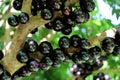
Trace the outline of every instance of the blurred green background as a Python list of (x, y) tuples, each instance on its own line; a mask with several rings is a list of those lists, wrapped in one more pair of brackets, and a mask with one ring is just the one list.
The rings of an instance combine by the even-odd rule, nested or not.
[[(67, 36), (69, 37), (74, 34), (76, 34), (84, 38), (90, 38), (90, 37), (95, 35), (96, 34), (104, 31), (111, 28), (118, 27), (120, 26), (120, 0), (94, 0), (96, 4), (96, 7), (94, 11), (90, 13), (91, 17), (91, 18), (87, 23), (83, 24), (79, 24), (74, 27), (71, 34)], [(21, 78), (21, 80), (72, 80), (73, 78), (72, 74), (70, 73), (69, 69), (73, 63), (72, 64), (72, 61), (68, 63), (64, 63), (58, 68), (51, 68), (51, 69), (47, 71), (43, 71), (39, 70), (39, 71), (34, 73), (30, 76), (25, 78)], [(12, 7), (11, 5), (10, 7), (11, 1), (12, 0), (0, 0), (0, 49), (3, 49), (4, 45), (4, 41), (3, 37), (5, 36), (5, 32), (8, 31), (10, 31), (10, 38), (14, 37), (12, 33), (15, 31), (15, 28), (11, 28), (11, 26), (9, 30), (8, 30), (6, 22), (8, 16)], [(107, 69), (110, 69), (110, 71), (105, 71), (105, 73), (110, 75), (111, 79), (112, 80), (120, 80), (120, 56), (115, 57), (110, 55), (107, 61), (104, 61), (104, 66), (101, 68), (103, 71)], [(51, 31), (43, 27), (39, 27), (39, 31), (35, 33), (35, 34), (30, 37), (31, 38), (39, 42), (39, 41), (45, 37), (47, 37), (47, 35), (51, 33)], [(54, 34), (53, 33), (51, 39), (49, 40), (52, 44), (54, 47), (54, 48), (58, 47), (58, 41), (61, 36), (63, 36), (64, 35), (58, 32)], [(94, 74), (92, 74), (85, 79), (87, 80), (92, 80)], [(111, 72), (111, 69), (117, 69), (113, 72)], [(17, 15), (20, 12), (16, 12)]]

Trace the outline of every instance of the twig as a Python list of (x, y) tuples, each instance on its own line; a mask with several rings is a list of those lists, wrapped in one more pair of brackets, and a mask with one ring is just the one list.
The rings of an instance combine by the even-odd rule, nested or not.
[(114, 73), (118, 72), (116, 73), (120, 72), (120, 68), (109, 68), (111, 69), (106, 69), (94, 71), (93, 74), (95, 74), (101, 72), (110, 73), (110, 72)]

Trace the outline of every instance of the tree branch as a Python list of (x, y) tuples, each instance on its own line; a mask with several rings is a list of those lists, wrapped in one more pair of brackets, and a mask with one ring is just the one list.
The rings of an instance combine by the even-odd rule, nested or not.
[(93, 73), (96, 74), (100, 72), (110, 73), (108, 72), (116, 73), (120, 72), (120, 68), (113, 68), (109, 69), (106, 69), (94, 71)]
[[(50, 21), (43, 20), (40, 16), (32, 16), (31, 13), (30, 8), (31, 10), (31, 4), (32, 0), (23, 0), (22, 12), (25, 12), (29, 14), (30, 19), (28, 23), (24, 24), (19, 24), (18, 28), (16, 30), (12, 40), (11, 39), (11, 44), (9, 49), (5, 54), (5, 56), (0, 62), (4, 67), (5, 69), (6, 70), (12, 74), (18, 70), (18, 69), (24, 65), (24, 64), (19, 63), (16, 59), (16, 55), (17, 53), (23, 46), (27, 36), (33, 29), (39, 26), (43, 25), (48, 22)], [(73, 1), (73, 2), (70, 0), (66, 1), (69, 3), (67, 4), (75, 4), (77, 0)], [(55, 17), (60, 15), (57, 15), (61, 13), (59, 12), (55, 12), (56, 14), (53, 16)]]
[[(17, 28), (13, 37), (11, 41), (11, 44), (9, 49), (5, 54), (5, 56), (0, 62), (4, 67), (5, 69), (6, 70), (12, 74), (15, 72), (24, 65), (26, 64), (22, 64), (16, 60), (16, 55), (18, 51), (22, 48), (25, 42), (27, 36), (33, 29), (38, 27), (39, 26), (43, 25), (48, 22), (50, 21), (48, 20), (49, 21), (44, 20), (39, 16), (32, 16), (31, 14), (30, 7), (31, 9), (31, 4), (32, 0), (23, 0), (22, 12), (25, 12), (29, 14), (30, 19), (28, 23), (24, 24), (19, 24), (18, 28)], [(114, 35), (116, 30), (114, 27), (113, 29), (107, 30), (107, 33), (106, 31), (102, 33), (98, 34), (97, 35), (92, 37), (88, 39), (92, 45), (90, 46), (100, 45), (101, 42), (104, 38), (109, 36), (114, 37)], [(70, 5), (74, 5), (78, 0), (67, 0), (66, 4)], [(71, 53), (78, 50), (79, 52), (79, 49), (73, 48), (75, 49), (71, 48), (69, 50), (65, 50), (69, 53)], [(60, 15), (61, 13), (59, 12), (55, 12), (54, 18)], [(111, 33), (111, 35), (107, 35), (109, 34)]]

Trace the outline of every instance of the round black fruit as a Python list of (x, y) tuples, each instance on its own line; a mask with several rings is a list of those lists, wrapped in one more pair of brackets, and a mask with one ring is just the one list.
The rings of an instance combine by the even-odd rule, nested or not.
[(27, 66), (26, 66), (30, 72), (35, 72), (39, 70), (39, 62), (35, 60), (30, 60), (27, 62)]
[(54, 60), (61, 61), (61, 62), (65, 60), (65, 54), (64, 56), (65, 52), (63, 51), (61, 50), (63, 49), (57, 48), (53, 50), (53, 54)]
[(64, 49), (68, 49), (70, 46), (70, 41), (68, 37), (64, 36), (59, 39), (59, 44), (60, 48)]
[(13, 3), (13, 8), (17, 10), (21, 10), (22, 6), (23, 0), (14, 0)]
[(86, 40), (88, 39), (82, 38), (80, 41), (80, 48), (87, 49), (90, 47), (90, 43)]
[(46, 57), (43, 57), (41, 61), (39, 62), (47, 64), (49, 66), (51, 66), (53, 63), (52, 59), (48, 56), (44, 56)]
[(14, 27), (18, 25), (19, 24), (18, 17), (16, 15), (12, 15), (8, 17), (8, 23), (9, 25)]
[(78, 23), (83, 23), (85, 20), (85, 16), (86, 16), (85, 12), (82, 11), (81, 8), (77, 8), (79, 9), (75, 9), (73, 13), (74, 13), (74, 18), (77, 24)]
[(49, 9), (45, 8), (46, 9), (41, 10), (41, 17), (46, 20), (51, 20), (53, 17), (53, 11)]
[(107, 53), (112, 53), (114, 49), (115, 45), (114, 39), (110, 37), (107, 37), (103, 39), (102, 44), (102, 49)]
[(72, 33), (72, 27), (68, 26), (70, 27), (67, 26), (62, 29), (62, 33), (65, 35), (70, 35), (68, 34)]
[(18, 52), (16, 57), (18, 61), (22, 63), (26, 63), (29, 59), (29, 55), (21, 50), (19, 51)]
[(44, 55), (48, 55), (52, 53), (53, 49), (53, 48), (50, 42), (46, 41), (42, 41), (44, 42), (41, 42), (38, 48), (39, 48), (40, 53), (42, 53)]
[(89, 49), (89, 54), (95, 58), (96, 59), (100, 58), (101, 56), (101, 51), (100, 47), (96, 46)]
[(38, 48), (38, 45), (36, 41), (32, 40), (27, 40), (24, 45), (24, 50), (30, 53), (31, 53), (35, 52)]
[(80, 42), (81, 38), (77, 35), (72, 35), (70, 38), (70, 44), (71, 46), (76, 48), (79, 47)]
[(53, 22), (53, 26), (54, 24), (53, 29), (56, 31), (61, 31), (65, 26), (63, 23), (63, 19), (61, 18), (56, 18)]
[(27, 13), (23, 12), (19, 14), (18, 18), (20, 23), (24, 24), (28, 22), (29, 20), (29, 15)]
[(20, 76), (25, 77), (32, 75), (30, 74), (32, 73), (28, 70), (27, 66), (25, 66), (21, 67), (18, 71), (20, 74)]

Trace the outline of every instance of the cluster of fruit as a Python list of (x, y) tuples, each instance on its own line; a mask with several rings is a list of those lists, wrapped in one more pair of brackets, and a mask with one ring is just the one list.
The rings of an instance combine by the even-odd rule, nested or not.
[[(116, 50), (110, 47), (113, 47), (113, 44), (112, 46), (114, 40), (110, 40), (114, 38), (107, 38), (103, 39), (101, 47), (103, 48), (101, 49), (99, 46), (90, 47), (90, 43), (86, 40), (88, 39), (81, 38), (81, 37), (77, 35), (73, 35), (69, 38), (66, 36), (61, 37), (58, 42), (59, 46), (59, 48), (57, 48), (53, 49), (53, 47), (50, 42), (46, 41), (41, 42), (39, 45), (34, 40), (30, 40), (26, 41), (24, 46), (23, 49), (18, 52), (17, 57), (18, 61), (22, 63), (26, 63), (26, 67), (25, 65), (24, 68), (27, 67), (26, 69), (22, 70), (18, 70), (17, 73), (20, 71), (21, 72), (23, 76), (23, 72), (21, 71), (32, 72), (37, 71), (39, 69), (43, 70), (47, 70), (50, 69), (51, 65), (53, 67), (59, 67), (62, 62), (67, 62), (71, 59), (75, 64), (72, 66), (71, 71), (75, 76), (81, 76), (86, 77), (92, 73), (93, 71), (97, 70), (103, 66), (103, 63), (102, 63), (104, 59), (103, 60), (104, 56), (100, 54), (102, 54), (102, 50), (103, 49), (104, 52), (105, 50), (109, 51), (107, 50), (108, 48), (110, 52), (111, 50), (109, 49), (112, 49), (112, 53), (116, 54), (120, 54), (119, 49)], [(44, 56), (41, 61), (40, 58), (37, 62), (37, 60), (30, 57), (31, 52), (32, 53), (35, 54), (36, 51), (40, 52)], [(69, 49), (76, 49), (78, 50), (74, 51), (72, 55), (69, 55)], [(116, 32), (115, 37), (116, 40), (116, 34), (118, 37), (119, 30), (119, 28)], [(25, 75), (29, 73), (24, 73)], [(108, 39), (107, 41), (105, 40)], [(32, 64), (32, 68), (31, 66)], [(117, 40), (118, 42), (118, 39)]]
[[(18, 26), (19, 23), (24, 24), (26, 24), (29, 20), (29, 15), (27, 13), (23, 12), (22, 11), (19, 15), (19, 16), (14, 15), (14, 14), (9, 16), (8, 19), (8, 23), (9, 25), (14, 27)], [(14, 0), (13, 3), (13, 8), (17, 10), (21, 10), (22, 6), (23, 0)]]
[(26, 24), (29, 20), (29, 15), (27, 13), (23, 12), (22, 11), (19, 15), (19, 16), (14, 15), (10, 15), (8, 19), (8, 24), (11, 26), (16, 27), (19, 23), (24, 24)]
[[(119, 39), (120, 35), (120, 30), (119, 28), (116, 32), (115, 36), (114, 38), (110, 37), (107, 37), (103, 39), (101, 46), (101, 48), (100, 48), (97, 46), (90, 48), (86, 50), (86, 49), (81, 48), (80, 52), (77, 52), (72, 55), (72, 59), (75, 64), (70, 68), (71, 73), (75, 76), (83, 76), (84, 78), (91, 74), (93, 71), (97, 70), (103, 66), (103, 60), (106, 60), (108, 55), (112, 55), (111, 54), (114, 56), (118, 56), (116, 55), (120, 54), (120, 42), (119, 44), (120, 38)], [(93, 80), (97, 80), (98, 76), (97, 77)], [(107, 53), (102, 55), (102, 52), (105, 53)], [(107, 80), (105, 79), (98, 79), (101, 80)], [(111, 79), (106, 79), (109, 80)]]
[[(72, 7), (65, 4), (66, 0), (33, 0), (31, 4), (31, 14), (34, 15), (32, 16), (41, 15), (41, 17), (45, 20), (49, 20), (53, 19), (54, 13), (54, 11), (58, 11), (62, 13), (62, 16), (60, 17), (58, 17), (46, 24), (45, 25), (46, 28), (55, 30), (56, 31), (61, 31), (63, 34), (68, 35), (72, 32), (72, 27), (79, 23), (84, 23), (88, 21), (90, 17), (89, 12), (93, 11), (95, 7), (95, 2), (94, 4), (93, 0), (80, 0), (79, 3), (80, 6), (78, 7)], [(17, 17), (18, 16), (14, 15), (9, 16), (8, 21), (9, 25), (13, 26), (17, 26), (19, 23), (19, 22), (23, 24), (25, 24), (29, 19), (29, 17), (27, 13), (23, 12)], [(13, 3), (13, 5), (14, 9), (19, 10), (21, 10), (22, 6), (23, 0), (14, 0)]]
[[(32, 40), (27, 40), (24, 45), (23, 49), (22, 49), (19, 51), (18, 52), (16, 57), (19, 62), (21, 63), (25, 63), (26, 65), (22, 67), (12, 75), (12, 79), (15, 80), (16, 80), (21, 77), (31, 76), (30, 75), (31, 73), (40, 70), (38, 69), (43, 70), (48, 70), (51, 66), (54, 67), (59, 67), (62, 62), (66, 62), (69, 61), (69, 55), (66, 53), (60, 48), (53, 49), (52, 45), (49, 43), (51, 42), (45, 41), (42, 42), (38, 45), (36, 41)], [(37, 52), (41, 52), (37, 54), (41, 54), (40, 53), (44, 56), (41, 61), (41, 59), (38, 59), (40, 60), (32, 58), (30, 55), (30, 54), (34, 54), (37, 55), (36, 51)]]
[(119, 28), (116, 32), (115, 37), (114, 38), (108, 37), (105, 38), (102, 43), (102, 48), (104, 51), (104, 53), (105, 51), (107, 55), (113, 54), (111, 55), (118, 56), (116, 55), (120, 54), (120, 30)]
[[(52, 6), (50, 10), (49, 13), (50, 11), (53, 12), (52, 10), (54, 10), (61, 11), (62, 15), (61, 17), (58, 17), (51, 21), (45, 24), (45, 27), (49, 29), (52, 29), (56, 31), (61, 32), (66, 35), (69, 35), (72, 31), (72, 26), (73, 28), (76, 24), (80, 23), (84, 23), (88, 21), (90, 17), (89, 12), (93, 11), (95, 7), (95, 2), (94, 4), (93, 0), (80, 0), (79, 3), (80, 6), (78, 7), (73, 7), (66, 5), (64, 5), (66, 4), (61, 1), (63, 0), (58, 0), (54, 2), (51, 0), (50, 0), (49, 4), (46, 5), (51, 5), (52, 3)], [(42, 14), (41, 15), (43, 18), (44, 19), (48, 17), (49, 17), (49, 15), (50, 13), (49, 14), (47, 9), (46, 12), (44, 10), (44, 17)], [(61, 2), (61, 5), (58, 3)], [(51, 16), (50, 20), (52, 18)], [(55, 9), (58, 8), (60, 9)], [(47, 8), (48, 10), (48, 7)], [(43, 13), (42, 11), (41, 14), (42, 12)]]
[(75, 48), (79, 48), (81, 50), (74, 51), (73, 55), (71, 57), (72, 61), (75, 63), (70, 69), (71, 73), (75, 76), (81, 76), (85, 78), (86, 77), (92, 73), (92, 71), (98, 70), (99, 68), (103, 66), (103, 65), (102, 61), (103, 63), (102, 54), (101, 56), (102, 51), (100, 47), (98, 46), (90, 47), (90, 43), (85, 39), (83, 39), (77, 36), (78, 35), (74, 35), (69, 39), (73, 42), (71, 42), (72, 44), (71, 46)]
[[(76, 76), (81, 76), (86, 77), (94, 71), (99, 69), (103, 65), (102, 60), (103, 62), (103, 58), (101, 54), (102, 51), (100, 47), (96, 46), (90, 48), (90, 44), (87, 40), (82, 38), (77, 35), (73, 35), (69, 38), (65, 36), (61, 37), (58, 42), (59, 46), (59, 48), (57, 48), (53, 49), (53, 47), (50, 42), (46, 41), (41, 42), (39, 45), (38, 45), (36, 41), (32, 40), (27, 40), (24, 45), (23, 49), (19, 50), (16, 57), (19, 62), (21, 63), (25, 63), (26, 65), (21, 68), (12, 75), (12, 80), (16, 80), (21, 77), (29, 76), (32, 72), (38, 71), (38, 69), (44, 70), (48, 70), (51, 66), (54, 67), (59, 67), (62, 62), (67, 62), (71, 59), (75, 64), (71, 69), (71, 72)], [(120, 29), (116, 30), (115, 39), (107, 38), (103, 39), (102, 44), (102, 49), (108, 51), (109, 49), (111, 53), (118, 54), (120, 53), (119, 47), (117, 48), (119, 49), (115, 50), (115, 46), (113, 49), (113, 44), (115, 40), (117, 44), (119, 40), (118, 38), (120, 31)], [(3, 80), (9, 79), (10, 78), (10, 74), (1, 67), (1, 78), (3, 78)], [(38, 60), (31, 57), (30, 54), (39, 54), (41, 53), (44, 57), (43, 58)], [(69, 55), (69, 51), (68, 50), (73, 48), (78, 50), (74, 51), (72, 55)], [(117, 47), (119, 45), (118, 43)], [(37, 52), (38, 52), (40, 53), (36, 53)], [(112, 52), (111, 50), (112, 49)]]
[[(7, 71), (3, 69), (2, 65), (0, 65), (0, 78), (3, 80), (8, 80), (13, 79), (11, 80), (16, 80), (21, 77), (25, 77), (30, 75), (31, 73), (40, 70), (38, 69), (44, 70), (48, 70), (51, 66), (54, 67), (59, 67), (62, 62), (68, 62), (70, 59), (75, 63), (70, 70), (75, 76), (81, 76), (85, 77), (92, 73), (92, 71), (97, 70), (103, 65), (102, 60), (103, 62), (103, 56), (101, 55), (102, 51), (102, 48), (107, 54), (111, 54), (116, 55), (120, 53), (119, 44), (120, 38), (119, 40), (120, 34), (120, 30), (119, 28), (116, 32), (115, 38), (108, 37), (103, 40), (102, 43), (101, 48), (98, 46), (90, 47), (90, 43), (87, 40), (87, 39), (79, 37), (78, 35), (73, 35), (69, 38), (65, 36), (61, 37), (59, 40), (58, 45), (59, 43), (59, 48), (57, 48), (53, 49), (53, 47), (50, 42), (46, 41), (41, 42), (39, 45), (38, 45), (36, 41), (32, 40), (27, 40), (25, 43), (23, 48), (19, 51), (18, 52), (16, 57), (19, 62), (22, 63), (23, 63), (27, 64), (22, 67), (11, 76)], [(84, 23), (88, 21), (90, 17), (89, 12), (93, 11), (95, 7), (95, 2), (94, 4), (93, 0), (80, 0), (79, 3), (80, 6), (78, 7), (73, 7), (65, 5), (66, 0), (33, 0), (31, 4), (31, 13), (33, 16), (40, 15), (45, 20), (51, 20), (49, 23), (45, 24), (45, 27), (49, 29), (53, 29), (56, 31), (61, 31), (63, 34), (68, 35), (72, 32), (72, 27), (79, 23)], [(22, 24), (26, 24), (29, 20), (29, 16), (27, 13), (23, 12), (21, 12), (18, 17), (15, 15), (13, 15), (9, 16), (8, 20), (8, 24), (12, 26), (16, 26), (20, 23), (19, 22)], [(21, 10), (22, 6), (23, 0), (14, 0), (13, 3), (13, 7), (17, 10)], [(37, 54), (41, 53), (44, 56), (41, 61), (41, 59), (35, 59), (30, 56), (32, 54)], [(62, 15), (61, 17), (58, 17), (53, 20), (52, 21), (54, 15), (54, 11), (59, 11), (63, 14)], [(74, 54), (70, 55), (69, 54), (69, 50), (71, 49), (75, 49), (72, 53)], [(3, 57), (2, 52), (0, 52), (0, 59), (4, 58)], [(31, 33), (35, 33), (37, 31), (37, 27), (36, 29), (31, 32)], [(97, 80), (98, 77), (101, 77), (99, 76), (98, 76), (93, 80)], [(38, 52), (40, 53), (36, 53), (37, 52)]]

